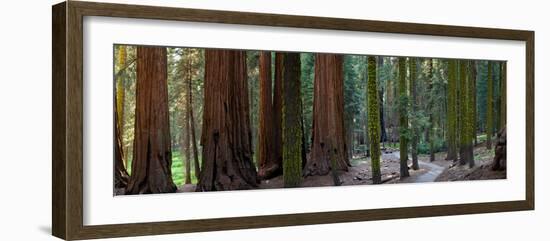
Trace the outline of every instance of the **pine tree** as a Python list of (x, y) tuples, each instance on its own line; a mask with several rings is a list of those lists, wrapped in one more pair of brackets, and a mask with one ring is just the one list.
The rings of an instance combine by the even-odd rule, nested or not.
[(459, 161), (460, 161), (460, 165), (464, 165), (468, 163), (473, 168), (473, 148), (472, 144), (473, 140), (472, 132), (473, 124), (473, 107), (472, 109), (473, 95), (472, 97), (473, 91), (471, 90), (473, 87), (473, 81), (468, 71), (472, 71), (473, 68), (471, 62), (472, 61), (462, 60), (460, 62), (460, 124), (460, 138), (459, 152), (460, 156)]
[(493, 89), (494, 91), (493, 82), (493, 63), (492, 61), (488, 61), (487, 80), (487, 101), (486, 128), (487, 135), (486, 140), (486, 145), (487, 149), (492, 149), (492, 142), (493, 132), (494, 126), (493, 128), (494, 119), (493, 121), (494, 111), (493, 107), (494, 103), (494, 96)]
[(283, 64), (284, 68), (283, 73), (283, 110), (282, 114), (283, 118), (282, 126), (283, 146), (283, 173), (284, 187), (296, 187), (300, 186), (302, 179), (302, 162), (303, 164), (302, 147), (303, 135), (302, 116), (301, 85), (300, 81), (301, 77), (300, 58), (300, 53), (285, 53), (283, 56)]
[[(416, 58), (411, 57), (409, 60), (409, 90), (411, 97), (411, 106), (412, 114), (415, 115), (417, 114), (417, 93), (416, 89), (417, 69), (416, 63), (417, 64)], [(418, 157), (418, 152), (417, 148), (418, 142), (418, 134), (419, 136), (418, 129), (419, 124), (417, 118), (413, 117), (411, 120), (412, 140), (411, 145), (412, 167), (413, 170), (419, 170)]]
[(433, 59), (429, 58), (427, 60), (427, 70), (428, 94), (428, 101), (427, 110), (429, 117), (429, 125), (426, 132), (426, 136), (428, 143), (429, 141), (430, 162), (435, 161), (435, 141), (434, 124), (435, 120), (434, 115), (434, 101), (433, 84), (434, 80), (433, 73)]
[(474, 148), (473, 144), (476, 134), (475, 130), (476, 126), (475, 121), (476, 120), (475, 95), (476, 76), (475, 65), (476, 65), (474, 60), (470, 60), (466, 63), (468, 63), (468, 79), (467, 77), (468, 85), (468, 113), (467, 111), (468, 119), (467, 151), (468, 159), (468, 164), (471, 169), (475, 164), (473, 152)]
[(381, 154), (380, 147), (380, 136), (379, 105), (378, 90), (376, 74), (376, 57), (372, 56), (368, 56), (368, 74), (367, 91), (366, 95), (368, 100), (367, 102), (368, 120), (368, 131), (370, 142), (371, 161), (372, 175), (373, 184), (377, 184), (381, 183), (380, 158)]
[(456, 148), (457, 144), (456, 142), (457, 132), (457, 60), (452, 59), (448, 61), (448, 78), (447, 101), (447, 124), (448, 132), (447, 130), (448, 143), (448, 147), (446, 160), (450, 160), (457, 161), (457, 152)]
[(499, 129), (502, 129), (506, 127), (506, 121), (507, 117), (506, 104), (507, 99), (506, 95), (506, 91), (507, 71), (507, 64), (508, 63), (505, 62), (501, 63), (501, 82), (500, 80), (501, 86), (500, 90), (501, 94), (501, 99), (500, 103), (501, 105), (500, 107), (501, 111), (500, 120), (501, 126), (500, 124)]
[(399, 119), (399, 123), (400, 163), (400, 174), (401, 178), (409, 176), (408, 165), (408, 126), (408, 97), (407, 93), (406, 72), (406, 57), (400, 57), (398, 61), (399, 73), (398, 91), (399, 97), (399, 107), (398, 111)]
[[(124, 114), (125, 92), (125, 79), (123, 73), (126, 63), (127, 59), (127, 55), (126, 46), (122, 45), (118, 45), (118, 66), (119, 72), (116, 79), (116, 107), (117, 111), (116, 112), (118, 123), (121, 142), (124, 135)], [(123, 160), (127, 160), (126, 154), (122, 144), (121, 149), (121, 153), (123, 161), (125, 165), (127, 168), (128, 163)]]

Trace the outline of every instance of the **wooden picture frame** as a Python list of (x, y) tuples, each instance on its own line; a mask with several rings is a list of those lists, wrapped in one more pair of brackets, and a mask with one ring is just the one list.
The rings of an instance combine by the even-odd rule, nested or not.
[[(392, 219), (482, 213), (528, 210), (534, 210), (534, 77), (534, 31), (529, 31), (393, 22), (252, 13), (175, 8), (72, 1), (68, 1), (52, 6), (52, 63), (52, 103), (53, 107), (52, 118), (52, 232), (54, 236), (68, 240), (195, 232), (223, 230), (273, 227)], [(482, 203), (377, 209), (243, 217), (143, 223), (87, 226), (83, 224), (83, 49), (83, 16), (97, 16), (219, 23), (356, 31), (473, 38), (486, 39), (524, 41), (526, 45), (526, 114), (525, 200)]]

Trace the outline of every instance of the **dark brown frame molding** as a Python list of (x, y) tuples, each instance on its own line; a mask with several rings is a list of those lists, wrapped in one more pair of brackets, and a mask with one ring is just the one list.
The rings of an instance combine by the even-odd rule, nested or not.
[[(88, 2), (68, 1), (57, 4), (52, 7), (52, 143), (52, 232), (54, 236), (69, 240), (178, 233), (301, 225), (437, 216), (528, 210), (534, 210), (534, 31), (528, 31), (424, 24), (300, 16), (190, 9)], [(290, 27), (426, 35), (525, 41), (526, 45), (526, 175), (526, 199), (517, 201), (412, 207), (378, 209), (244, 217), (144, 223), (87, 226), (83, 224), (83, 45), (83, 16), (98, 16), (219, 23)]]

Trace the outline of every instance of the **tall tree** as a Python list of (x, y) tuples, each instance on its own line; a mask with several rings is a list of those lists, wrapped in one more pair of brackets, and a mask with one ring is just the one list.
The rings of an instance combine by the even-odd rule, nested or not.
[[(184, 184), (191, 184), (191, 151), (190, 144), (191, 140), (190, 126), (190, 122), (188, 114), (187, 115), (188, 111), (186, 110), (185, 112), (181, 114), (181, 118), (183, 119), (184, 123), (183, 127), (184, 129), (182, 147), (182, 151), (181, 155), (185, 158), (184, 164), (185, 162), (185, 174), (184, 172), (185, 180)], [(186, 102), (190, 101), (187, 98)]]
[(473, 167), (473, 153), (472, 142), (473, 140), (471, 128), (473, 127), (472, 123), (473, 119), (472, 110), (472, 93), (471, 88), (473, 87), (471, 83), (473, 82), (469, 73), (471, 71), (471, 61), (464, 60), (460, 60), (460, 131), (459, 160), (460, 165), (464, 165), (468, 163)]
[(372, 179), (374, 184), (378, 184), (381, 183), (380, 158), (381, 154), (380, 147), (380, 135), (379, 106), (378, 90), (376, 74), (376, 60), (374, 56), (368, 56), (368, 72), (367, 89), (366, 93), (368, 101), (367, 100), (368, 124), (368, 131), (370, 142), (369, 141), (370, 146), (369, 147), (371, 153), (371, 157)]
[(180, 117), (183, 122), (183, 129), (181, 155), (184, 159), (185, 171), (184, 175), (185, 177), (185, 184), (191, 184), (191, 151), (190, 144), (191, 140), (190, 126), (190, 122), (187, 109), (189, 108), (189, 97), (187, 93), (185, 101), (186, 110), (182, 112)]
[[(379, 101), (380, 125), (380, 140), (383, 146), (385, 141), (387, 141), (387, 135), (385, 125), (384, 104), (384, 94), (385, 92), (383, 87), (381, 87), (378, 89)], [(377, 76), (379, 85), (382, 86), (383, 81), (384, 82), (388, 80), (382, 78), (382, 74), (383, 72), (382, 70), (384, 66), (384, 62), (385, 57), (381, 56), (377, 56), (378, 61)]]
[(200, 177), (196, 190), (201, 191), (250, 189), (257, 186), (257, 174), (252, 159), (251, 130), (250, 126), (248, 92), (247, 82), (246, 51), (206, 49), (205, 54), (204, 106), (202, 136), (201, 141), (203, 145), (202, 154), (203, 159)]
[(184, 124), (182, 125), (183, 129), (182, 153), (182, 157), (185, 157), (185, 184), (191, 184), (191, 146), (192, 140), (191, 129), (190, 112), (192, 108), (191, 97), (191, 91), (190, 86), (192, 79), (191, 68), (192, 70), (191, 55), (191, 48), (184, 51), (187, 53), (185, 57), (186, 58), (181, 61), (185, 61), (186, 69), (185, 67), (184, 82), (184, 103), (185, 109), (180, 115), (182, 120)]
[(188, 66), (188, 70), (187, 91), (188, 95), (187, 110), (187, 114), (189, 121), (189, 125), (188, 130), (190, 134), (190, 148), (192, 148), (194, 161), (194, 171), (195, 176), (198, 180), (200, 176), (200, 165), (199, 161), (198, 148), (196, 136), (195, 125), (193, 101), (193, 75), (192, 67), (195, 66), (194, 59), (192, 55), (194, 53), (198, 55), (195, 51), (192, 52), (189, 48), (189, 54), (187, 62)]
[(457, 60), (451, 59), (448, 62), (448, 77), (447, 100), (447, 124), (448, 132), (447, 130), (448, 146), (447, 155), (446, 160), (450, 160), (457, 161), (457, 139), (457, 93)]
[(472, 87), (472, 95), (473, 101), (472, 106), (473, 110), (472, 129), (472, 134), (474, 143), (473, 148), (477, 145), (478, 141), (477, 137), (478, 123), (477, 121), (478, 119), (477, 96), (478, 72), (477, 70), (478, 62), (474, 60), (472, 62), (471, 79), (473, 80)]
[(429, 144), (430, 162), (435, 161), (435, 147), (434, 128), (434, 124), (435, 120), (434, 115), (434, 99), (435, 97), (433, 91), (434, 78), (433, 75), (433, 59), (429, 58), (427, 60), (427, 69), (428, 93), (428, 101), (427, 110), (429, 117), (429, 125), (426, 131), (426, 137)]
[(334, 173), (338, 171), (347, 171), (349, 163), (346, 147), (346, 143), (344, 123), (343, 81), (343, 56), (334, 54), (316, 54), (315, 61), (314, 105), (313, 110), (313, 139), (310, 157), (305, 167), (305, 175), (326, 175), (332, 169)]
[[(417, 115), (417, 93), (416, 89), (417, 67), (417, 63), (416, 58), (411, 57), (409, 60), (409, 90), (411, 97), (411, 105), (412, 115)], [(419, 136), (419, 132), (418, 128), (419, 128), (418, 118), (412, 118), (411, 122), (412, 138), (411, 145), (412, 167), (413, 170), (419, 170), (418, 157), (418, 153), (417, 148)]]
[(469, 79), (469, 84), (470, 88), (469, 89), (470, 93), (469, 94), (470, 114), (471, 114), (470, 118), (470, 123), (471, 134), (470, 136), (473, 140), (475, 144), (476, 142), (477, 137), (476, 139), (477, 134), (476, 129), (477, 110), (476, 105), (476, 96), (477, 74), (477, 67), (476, 69), (477, 64), (475, 60), (470, 60), (468, 61), (469, 67), (469, 73), (468, 71), (469, 76), (468, 81)]
[(283, 58), (283, 109), (282, 115), (283, 117), (282, 127), (283, 145), (283, 173), (284, 187), (296, 187), (300, 186), (302, 179), (303, 147), (302, 142), (304, 141), (303, 136), (302, 107), (300, 78), (301, 80), (300, 53), (284, 53)]
[(400, 57), (398, 61), (399, 75), (398, 89), (399, 99), (398, 108), (399, 122), (399, 128), (400, 162), (400, 177), (408, 177), (409, 175), (408, 166), (407, 161), (408, 163), (408, 101), (406, 77), (406, 57)]
[(172, 179), (171, 167), (172, 159), (169, 122), (168, 105), (167, 74), (167, 55), (166, 48), (156, 47), (140, 47), (137, 48), (137, 77), (136, 98), (135, 131), (132, 167), (132, 171), (126, 191), (127, 194), (160, 193), (173, 192), (177, 191)]
[(120, 123), (118, 119), (117, 105), (116, 103), (114, 107), (115, 125), (115, 157), (114, 174), (115, 172), (114, 180), (115, 188), (126, 188), (128, 183), (129, 175), (126, 170), (124, 165), (123, 156), (122, 145), (122, 141), (120, 131), (121, 130)]
[(494, 122), (493, 118), (494, 114), (493, 104), (494, 100), (494, 96), (493, 90), (494, 92), (493, 81), (493, 63), (492, 61), (488, 61), (487, 80), (487, 106), (486, 111), (487, 109), (486, 118), (486, 131), (487, 135), (486, 140), (486, 145), (487, 149), (492, 149), (492, 143), (493, 131), (494, 127), (493, 126)]
[(259, 132), (258, 149), (259, 153), (258, 166), (258, 176), (262, 179), (268, 179), (280, 173), (282, 168), (277, 161), (273, 152), (273, 145), (275, 140), (273, 134), (273, 117), (272, 113), (273, 109), (272, 102), (272, 83), (271, 60), (271, 52), (262, 51), (259, 58), (260, 86), (260, 96), (259, 103), (260, 101), (259, 120)]
[(283, 59), (284, 53), (275, 53), (275, 59), (274, 64), (275, 70), (274, 76), (273, 93), (272, 114), (273, 118), (272, 123), (273, 127), (272, 131), (273, 139), (272, 152), (274, 156), (274, 162), (278, 164), (279, 167), (282, 167), (283, 159), (283, 147), (282, 126), (283, 96)]
[(476, 77), (477, 73), (475, 68), (476, 64), (475, 60), (470, 60), (467, 62), (468, 66), (468, 75), (467, 79), (468, 83), (468, 95), (467, 93), (468, 107), (467, 118), (468, 124), (468, 133), (467, 138), (468, 136), (467, 145), (468, 163), (470, 168), (475, 165), (473, 151), (474, 148), (473, 143), (475, 138), (476, 132), (475, 130), (476, 126), (475, 122), (476, 118), (475, 88), (476, 82)]
[[(116, 113), (117, 117), (121, 141), (124, 134), (124, 113), (125, 91), (125, 81), (123, 73), (125, 67), (127, 58), (126, 45), (118, 45), (118, 60), (119, 72), (116, 77)], [(127, 160), (125, 155), (123, 146), (121, 146), (121, 154), (123, 160)], [(124, 163), (125, 166), (128, 166), (129, 163), (125, 162)]]
[(506, 95), (506, 91), (507, 71), (507, 63), (502, 61), (501, 66), (501, 79), (500, 84), (501, 82), (500, 93), (501, 91), (500, 97), (501, 95), (500, 106), (501, 111), (500, 114), (500, 124), (499, 129), (502, 129), (506, 127), (506, 121), (507, 117), (506, 104), (507, 99)]

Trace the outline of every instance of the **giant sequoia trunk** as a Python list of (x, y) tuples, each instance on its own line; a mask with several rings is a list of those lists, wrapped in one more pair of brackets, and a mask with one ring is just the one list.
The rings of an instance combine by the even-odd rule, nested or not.
[(250, 127), (247, 79), (246, 56), (245, 51), (207, 49), (205, 53), (204, 107), (202, 135), (201, 141), (203, 145), (202, 155), (203, 159), (200, 178), (196, 190), (201, 191), (249, 189), (257, 186), (257, 175), (255, 167), (252, 161), (251, 131)]
[(259, 165), (258, 176), (262, 179), (268, 179), (276, 175), (280, 174), (282, 168), (277, 161), (273, 147), (275, 140), (273, 133), (274, 128), (273, 123), (272, 91), (271, 58), (271, 52), (262, 51), (260, 54), (259, 63), (259, 70), (260, 74), (259, 79), (260, 83), (259, 124), (258, 152), (258, 167)]
[(137, 58), (137, 66), (136, 107), (135, 122), (135, 131), (132, 166), (132, 173), (126, 191), (127, 194), (159, 193), (176, 192), (176, 187), (172, 179), (171, 167), (172, 159), (169, 122), (168, 105), (167, 74), (167, 54), (165, 48), (155, 47), (137, 47)]
[(347, 171), (349, 163), (346, 147), (346, 143), (344, 123), (343, 80), (343, 58), (341, 55), (329, 54), (316, 54), (315, 63), (314, 92), (313, 121), (313, 138), (310, 158), (306, 164), (305, 169), (305, 175), (327, 175), (331, 169), (334, 171)]
[(283, 89), (283, 61), (284, 53), (275, 53), (275, 68), (273, 89), (272, 118), (273, 116), (272, 124), (273, 126), (272, 131), (273, 139), (273, 143), (271, 147), (274, 158), (274, 162), (278, 164), (281, 168), (283, 163), (282, 144), (282, 123)]
[(283, 73), (283, 110), (282, 114), (283, 118), (282, 125), (283, 149), (283, 173), (284, 187), (296, 187), (300, 186), (302, 178), (303, 142), (302, 107), (301, 94), (301, 82), (300, 84), (301, 66), (300, 57), (299, 53), (285, 53), (283, 57), (283, 64), (284, 68)]

